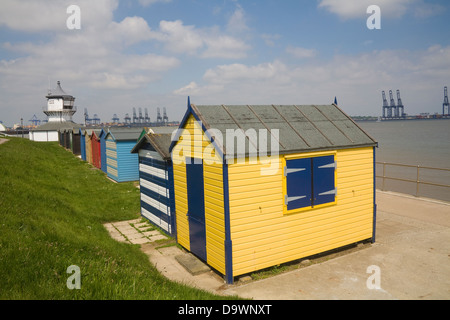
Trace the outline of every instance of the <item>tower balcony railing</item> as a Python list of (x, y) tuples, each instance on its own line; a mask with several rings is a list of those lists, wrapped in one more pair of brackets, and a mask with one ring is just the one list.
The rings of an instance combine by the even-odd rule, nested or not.
[(48, 110), (48, 108), (49, 107), (46, 106), (42, 107), (42, 111), (45, 113), (46, 112), (55, 112), (68, 111), (72, 111), (74, 114), (77, 110), (77, 106), (70, 107), (68, 106), (64, 106), (62, 110)]

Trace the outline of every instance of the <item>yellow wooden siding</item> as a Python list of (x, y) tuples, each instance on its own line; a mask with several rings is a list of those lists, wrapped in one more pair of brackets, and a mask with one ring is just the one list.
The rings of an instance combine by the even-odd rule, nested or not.
[(118, 168), (117, 161), (118, 160), (113, 159), (108, 157), (106, 163), (107, 161), (107, 165), (109, 165), (111, 167)]
[[(175, 203), (176, 213), (177, 236), (177, 240), (180, 245), (184, 247), (188, 250), (190, 249), (189, 224), (187, 214), (188, 209), (187, 202), (187, 191), (186, 170), (185, 165), (181, 164), (173, 164), (174, 186)], [(178, 148), (176, 145), (174, 149)]]
[(204, 178), (205, 200), (205, 215), (206, 237), (207, 263), (223, 274), (225, 274), (225, 252), (224, 248), (225, 238), (224, 210), (223, 201), (223, 182), (222, 165), (218, 164), (212, 165), (204, 164)]
[(206, 232), (206, 241), (207, 263), (221, 273), (225, 274), (225, 251), (224, 244), (225, 238), (224, 215), (223, 192), (223, 180), (222, 165), (210, 145), (210, 143), (203, 134), (202, 128), (198, 125), (193, 116), (190, 116), (186, 122), (181, 138), (172, 151), (173, 158), (174, 176), (175, 200), (177, 227), (177, 238), (180, 245), (190, 250), (189, 225), (188, 219), (186, 215), (188, 210), (187, 194), (186, 165), (185, 161), (186, 157), (204, 159), (205, 222)]
[(86, 134), (85, 139), (86, 158), (86, 161), (92, 164), (92, 147), (90, 138), (88, 134)]
[(107, 169), (109, 174), (114, 175), (112, 176), (118, 177), (118, 171), (115, 169), (111, 167), (108, 167)]
[[(260, 166), (237, 164), (229, 166), (230, 227), (233, 247), (233, 275), (236, 276), (282, 263), (319, 253), (370, 238), (372, 237), (373, 219), (373, 148), (360, 148), (356, 149), (338, 150), (336, 154), (336, 185), (337, 189), (336, 204), (287, 215), (283, 214), (284, 201), (283, 196), (284, 181), (282, 170), (283, 156), (279, 157), (280, 165), (278, 174), (261, 175)], [(325, 153), (291, 155), (299, 157), (319, 156)]]
[(106, 147), (107, 149), (111, 149), (116, 150), (116, 143), (112, 140), (108, 141), (108, 140), (105, 141)]
[(115, 151), (110, 150), (106, 150), (106, 156), (114, 159), (117, 159), (117, 152)]

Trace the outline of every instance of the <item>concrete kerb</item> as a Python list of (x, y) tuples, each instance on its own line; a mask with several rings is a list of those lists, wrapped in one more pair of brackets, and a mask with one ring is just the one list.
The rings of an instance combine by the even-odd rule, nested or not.
[[(158, 270), (161, 274), (171, 280), (187, 285), (219, 294), (225, 285), (225, 280), (214, 271), (196, 257), (180, 248), (168, 237), (158, 230), (147, 230), (154, 227), (150, 223), (144, 222), (140, 219), (110, 223), (103, 224), (113, 239), (120, 242), (140, 245), (142, 251), (148, 256), (150, 261)], [(157, 240), (167, 240), (170, 242), (162, 242)]]

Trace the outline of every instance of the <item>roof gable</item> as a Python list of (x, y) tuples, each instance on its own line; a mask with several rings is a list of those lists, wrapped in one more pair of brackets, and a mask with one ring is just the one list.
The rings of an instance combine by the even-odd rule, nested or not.
[(171, 134), (149, 134), (145, 134), (132, 149), (130, 153), (138, 153), (141, 148), (148, 142), (153, 148), (155, 150), (159, 153), (164, 160), (168, 160), (172, 158), (171, 157), (169, 149), (171, 142)]

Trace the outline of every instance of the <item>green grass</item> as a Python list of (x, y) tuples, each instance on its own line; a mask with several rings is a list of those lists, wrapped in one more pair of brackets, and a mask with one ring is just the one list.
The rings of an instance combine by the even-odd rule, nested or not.
[[(112, 299), (118, 300), (139, 299), (221, 299), (222, 297), (169, 281), (158, 272), (138, 246), (117, 242), (110, 237), (102, 223), (139, 218), (139, 190), (130, 183), (116, 184), (106, 179), (105, 174), (79, 159), (55, 143), (38, 143), (12, 137), (9, 142), (0, 145), (0, 299), (93, 299), (97, 300)], [(81, 275), (81, 290), (68, 290), (66, 283), (69, 276), (66, 269), (72, 265), (79, 266)]]

